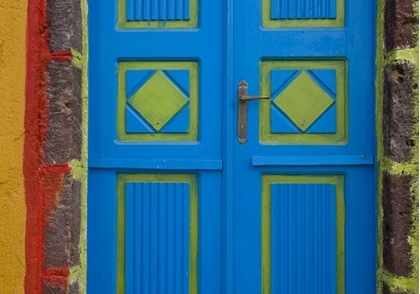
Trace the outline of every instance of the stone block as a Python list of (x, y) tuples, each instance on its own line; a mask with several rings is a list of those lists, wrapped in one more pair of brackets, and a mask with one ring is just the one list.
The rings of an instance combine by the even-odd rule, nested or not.
[(415, 46), (415, 36), (414, 31), (418, 22), (418, 18), (415, 17), (414, 6), (415, 0), (385, 0), (385, 28), (384, 26), (385, 51), (389, 52), (398, 48), (411, 48)]
[(69, 294), (79, 294), (80, 292), (79, 286), (78, 282), (76, 282), (72, 283), (69, 287)]
[(47, 85), (46, 96), (48, 104), (47, 131), (44, 144), (43, 153), (43, 159), (46, 164), (62, 164), (74, 159), (81, 160), (82, 136), (82, 131), (81, 127), (82, 121), (82, 115), (81, 70), (67, 61), (58, 61), (52, 60), (48, 65), (46, 75)]
[(402, 163), (410, 161), (412, 154), (411, 154), (413, 146), (419, 142), (412, 140), (413, 130), (415, 125), (413, 88), (418, 87), (413, 78), (413, 67), (411, 63), (407, 62), (387, 65), (384, 70), (383, 124), (384, 151), (384, 155), (394, 161)]
[(62, 190), (59, 196), (58, 202), (54, 210), (50, 212), (46, 215), (46, 224), (44, 232), (45, 240), (45, 251), (44, 268), (66, 268), (78, 265), (80, 260), (79, 241), (80, 237), (81, 191), (81, 182), (74, 179), (68, 174), (64, 176)]
[(68, 51), (73, 48), (80, 52), (82, 51), (82, 44), (83, 40), (82, 36), (83, 32), (82, 27), (82, 23), (81, 0), (47, 0), (47, 7), (48, 11), (47, 14), (48, 30), (50, 37), (49, 47), (52, 52)]
[(65, 285), (58, 285), (50, 283), (46, 283), (43, 287), (43, 289), (42, 293), (45, 294), (67, 294), (67, 290)]
[(411, 247), (408, 241), (408, 236), (412, 226), (411, 216), (414, 208), (410, 189), (413, 178), (407, 175), (400, 176), (394, 175), (384, 172), (383, 177), (383, 196), (382, 200), (384, 217), (382, 226), (383, 234), (383, 260), (384, 268), (392, 274), (401, 277), (408, 277), (412, 271), (411, 256)]

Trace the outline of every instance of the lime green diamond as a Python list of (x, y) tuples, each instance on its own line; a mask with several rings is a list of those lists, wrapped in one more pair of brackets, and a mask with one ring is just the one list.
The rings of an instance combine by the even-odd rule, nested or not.
[(157, 71), (128, 101), (128, 102), (135, 110), (139, 112), (146, 121), (157, 131), (161, 130), (172, 118), (176, 114), (188, 103), (188, 99), (180, 91), (161, 71)]
[(299, 76), (292, 81), (273, 101), (301, 130), (306, 131), (335, 101), (305, 72), (302, 72)]

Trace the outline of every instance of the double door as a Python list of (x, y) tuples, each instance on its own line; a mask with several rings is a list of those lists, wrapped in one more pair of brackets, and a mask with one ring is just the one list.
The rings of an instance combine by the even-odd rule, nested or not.
[(133, 0), (103, 1), (89, 0), (89, 175), (88, 198), (88, 293), (265, 293), (374, 293), (376, 284), (376, 220), (375, 127), (375, 2), (362, 0)]

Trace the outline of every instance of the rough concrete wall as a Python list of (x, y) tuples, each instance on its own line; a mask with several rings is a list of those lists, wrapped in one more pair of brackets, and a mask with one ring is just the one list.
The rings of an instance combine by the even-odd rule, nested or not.
[(1, 156), (0, 175), (0, 294), (23, 293), (25, 266), (25, 221), (26, 211), (23, 184), (24, 180), (22, 171), (23, 157), (24, 128), (23, 121), (25, 105), (25, 40), (27, 0), (0, 0), (0, 113), (0, 152)]
[(28, 12), (27, 93), (25, 121), (26, 132), (24, 157), (25, 187), (27, 210), (26, 263), (25, 293), (85, 293), (86, 265), (86, 147), (87, 97), (87, 69), (86, 4), (84, 0), (35, 0), (29, 2)]
[(392, 294), (418, 293), (418, 196), (418, 81), (418, 2), (414, 0), (385, 0), (380, 4), (379, 19), (378, 67), (379, 72), (378, 87), (378, 93), (380, 98), (378, 123), (380, 131), (379, 136), (380, 173), (379, 177), (380, 187), (380, 219), (381, 231), (379, 259), (380, 263), (379, 280), (379, 292)]

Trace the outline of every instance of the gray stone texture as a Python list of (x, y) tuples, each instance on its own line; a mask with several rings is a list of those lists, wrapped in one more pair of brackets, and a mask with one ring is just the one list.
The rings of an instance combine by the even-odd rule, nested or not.
[(81, 160), (82, 136), (82, 131), (81, 127), (82, 119), (82, 115), (81, 70), (67, 61), (58, 61), (52, 60), (48, 65), (46, 74), (47, 88), (47, 98), (49, 114), (47, 120), (47, 132), (44, 144), (43, 153), (43, 159), (46, 164), (63, 164), (68, 162), (73, 159)]
[(50, 212), (46, 215), (46, 226), (44, 231), (45, 241), (45, 251), (44, 268), (62, 268), (71, 267), (79, 264), (80, 259), (79, 241), (80, 237), (81, 191), (81, 182), (74, 179), (68, 173), (63, 180), (62, 191), (59, 196), (58, 202), (54, 210)]
[(384, 27), (385, 50), (388, 52), (398, 48), (407, 48), (414, 47), (416, 42), (414, 34), (414, 30), (418, 21), (414, 13), (414, 4), (417, 0), (385, 0), (385, 29)]
[(82, 51), (82, 36), (83, 32), (82, 27), (82, 23), (81, 0), (47, 0), (47, 7), (48, 11), (47, 14), (48, 30), (50, 37), (49, 49), (53, 52), (67, 51), (73, 48), (80, 52)]
[(419, 86), (413, 82), (413, 66), (407, 62), (403, 63), (399, 63), (387, 65), (384, 70), (384, 86), (383, 109), (383, 123), (384, 155), (394, 161), (402, 163), (410, 161), (412, 154), (411, 154), (413, 146), (419, 142), (412, 141), (413, 129), (415, 124), (414, 107), (413, 101), (414, 97), (413, 93), (413, 89)]
[(383, 177), (383, 185), (382, 198), (384, 217), (382, 226), (383, 236), (383, 260), (384, 268), (392, 274), (402, 277), (408, 277), (412, 271), (411, 258), (411, 247), (408, 241), (408, 236), (412, 226), (411, 216), (413, 212), (413, 201), (410, 188), (413, 177), (406, 175), (398, 176), (384, 172)]
[(67, 291), (66, 286), (62, 285), (58, 285), (50, 283), (46, 283), (43, 287), (43, 294), (67, 294)]
[(69, 286), (69, 294), (78, 294), (80, 293), (79, 284), (76, 282), (75, 282)]

